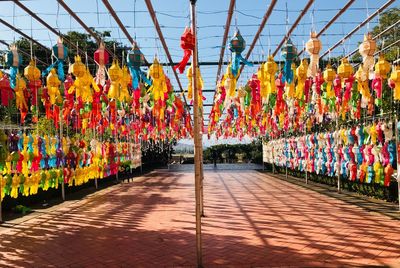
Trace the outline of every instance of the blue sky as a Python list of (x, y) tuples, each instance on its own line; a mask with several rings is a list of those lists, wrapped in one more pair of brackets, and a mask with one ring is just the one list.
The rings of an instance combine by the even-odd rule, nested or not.
[[(197, 11), (199, 54), (199, 61), (218, 61), (227, 13), (230, 0), (197, 0)], [(144, 54), (150, 62), (156, 54), (163, 63), (167, 61), (165, 54), (143, 0), (109, 0), (132, 36), (135, 36)], [(185, 26), (189, 25), (189, 0), (153, 0), (152, 2), (172, 57), (174, 61), (179, 61), (183, 53), (179, 45), (179, 39)], [(288, 7), (289, 28), (306, 4), (308, 0), (279, 0), (263, 31), (260, 39), (252, 53), (249, 60), (258, 60), (265, 59), (268, 49), (274, 50), (283, 37), (286, 31), (286, 3)], [(367, 17), (387, 0), (356, 0), (349, 10), (344, 13), (333, 26), (329, 28), (321, 38), (324, 52)], [(292, 39), (297, 47), (301, 49), (303, 45), (309, 38), (309, 33), (313, 26), (318, 32), (349, 0), (316, 0), (293, 33)], [(74, 10), (87, 25), (102, 30), (111, 30), (111, 38), (128, 45), (128, 41), (113, 19), (108, 13), (101, 0), (64, 0)], [(248, 44), (244, 54), (252, 41), (270, 1), (254, 0), (237, 0), (229, 35), (232, 36), (237, 25)], [(0, 1), (0, 7), (1, 17), (5, 20), (33, 37), (43, 44), (49, 47), (56, 42), (57, 37), (42, 26), (10, 1)], [(59, 28), (62, 33), (71, 30), (84, 31), (78, 23), (54, 0), (31, 0), (22, 2), (55, 28)], [(368, 30), (366, 25), (342, 45), (332, 52), (332, 56), (352, 51)], [(206, 89), (215, 89), (217, 66), (202, 66), (201, 69)], [(0, 24), (0, 39), (10, 43), (20, 36)], [(239, 83), (245, 83), (258, 66), (245, 68)], [(164, 68), (175, 86), (176, 82), (169, 67)], [(187, 84), (187, 78), (184, 73), (179, 77), (185, 88)], [(208, 102), (212, 101), (213, 93), (205, 93)], [(368, 25), (371, 29), (376, 26), (377, 17)], [(400, 0), (396, 0), (390, 7), (398, 7)], [(205, 113), (209, 112), (210, 108), (205, 106)], [(274, 59), (280, 60), (279, 53)], [(0, 49), (6, 49), (4, 45), (0, 45)], [(226, 51), (225, 59), (230, 58)]]

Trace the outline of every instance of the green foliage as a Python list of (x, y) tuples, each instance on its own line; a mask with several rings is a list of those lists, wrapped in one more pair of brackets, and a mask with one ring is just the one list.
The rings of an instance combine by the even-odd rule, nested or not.
[[(392, 8), (381, 14), (379, 20), (379, 24), (372, 29), (372, 35), (375, 36), (389, 27), (400, 19), (400, 9), (396, 7), (397, 8)], [(393, 28), (384, 34), (383, 34), (376, 40), (377, 42), (378, 50), (382, 49), (382, 45), (385, 47), (397, 41), (400, 37), (400, 27), (393, 27)], [(385, 51), (385, 58), (389, 61), (393, 61), (397, 59), (398, 55), (399, 45), (396, 45)]]
[(239, 156), (242, 156), (244, 162), (262, 163), (262, 144), (260, 138), (248, 144), (225, 144), (212, 146), (203, 151), (203, 155), (204, 161), (212, 163), (214, 161), (213, 157), (215, 154), (217, 162), (224, 162), (224, 161), (232, 163), (238, 161)]

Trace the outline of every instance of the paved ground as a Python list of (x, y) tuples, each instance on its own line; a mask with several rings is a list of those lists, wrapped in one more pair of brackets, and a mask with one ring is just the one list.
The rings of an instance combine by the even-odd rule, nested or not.
[[(378, 214), (369, 212), (359, 207), (256, 171), (231, 170), (205, 171), (205, 210), (207, 217), (203, 219), (204, 267), (235, 267), (288, 266), (304, 267), (317, 266), (332, 266), (395, 265), (400, 262), (400, 221)], [(0, 267), (34, 266), (107, 267), (148, 267), (195, 266), (195, 251), (193, 174), (189, 172), (159, 170), (129, 183), (116, 185), (79, 200), (72, 200), (8, 223), (0, 229)]]

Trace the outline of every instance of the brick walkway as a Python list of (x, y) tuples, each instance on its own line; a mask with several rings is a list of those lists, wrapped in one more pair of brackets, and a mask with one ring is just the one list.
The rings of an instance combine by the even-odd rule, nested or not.
[[(220, 171), (205, 171), (205, 210), (207, 216), (203, 221), (203, 238), (205, 267), (316, 266), (334, 266), (395, 265), (400, 263), (400, 221), (366, 211), (361, 208), (255, 171)], [(80, 200), (71, 200), (46, 210), (36, 212), (17, 221), (10, 221), (0, 228), (0, 267), (34, 266), (91, 267), (157, 267), (186, 266), (191, 267), (195, 265), (194, 206), (193, 176), (191, 172), (176, 171), (156, 171), (130, 183), (120, 184), (98, 192)]]

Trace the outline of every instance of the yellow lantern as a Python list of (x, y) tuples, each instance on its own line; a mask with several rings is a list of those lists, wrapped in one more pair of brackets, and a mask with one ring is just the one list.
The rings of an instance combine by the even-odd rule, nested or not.
[(319, 55), (318, 55), (322, 47), (321, 41), (317, 38), (317, 34), (313, 31), (309, 40), (306, 44), (306, 50), (310, 55), (310, 64), (308, 70), (308, 76), (314, 77), (316, 74), (318, 70)]
[(168, 89), (167, 90), (166, 79), (163, 70), (163, 69), (157, 58), (155, 58), (152, 65), (149, 67), (148, 76), (152, 78), (153, 82), (149, 90), (153, 93), (154, 100), (157, 101), (161, 99), (163, 102), (164, 98), (164, 93), (166, 93)]
[(387, 76), (390, 71), (391, 66), (390, 66), (389, 62), (386, 61), (383, 54), (382, 53), (379, 55), (379, 59), (378, 61), (375, 65), (375, 74), (383, 79), (387, 78)]
[(341, 63), (338, 68), (338, 74), (341, 79), (346, 79), (348, 78), (354, 73), (352, 65), (349, 63), (348, 58), (343, 58), (341, 61)]
[(79, 55), (78, 55), (74, 57), (75, 62), (71, 65), (71, 71), (74, 76), (79, 77), (79, 78), (84, 76), (86, 71), (86, 66), (83, 64)]
[(332, 89), (332, 85), (334, 80), (336, 76), (336, 72), (335, 71), (332, 67), (330, 63), (328, 63), (323, 73), (323, 77), (326, 82), (326, 89), (327, 97), (333, 97), (335, 96), (333, 91)]
[(126, 66), (123, 66), (122, 71), (121, 84), (121, 88), (120, 95), (119, 97), (120, 101), (124, 101), (129, 102), (131, 98), (129, 94), (128, 87), (128, 85), (131, 81), (131, 76)]
[(47, 77), (46, 81), (47, 83), (48, 93), (50, 97), (50, 102), (53, 106), (56, 102), (56, 100), (60, 95), (60, 93), (59, 88), (61, 84), (61, 82), (58, 77), (54, 68), (52, 69), (51, 69)]
[(268, 60), (265, 64), (265, 70), (267, 77), (267, 90), (268, 94), (275, 93), (276, 93), (275, 80), (275, 73), (276, 73), (278, 69), (278, 65), (275, 62), (273, 56), (269, 55)]
[(295, 97), (298, 99), (303, 99), (304, 94), (305, 82), (305, 81), (307, 78), (308, 63), (307, 59), (303, 59), (301, 62), (301, 63), (297, 69), (296, 70), (297, 84), (296, 88)]
[(108, 97), (114, 99), (119, 97), (119, 94), (120, 80), (122, 77), (122, 71), (118, 63), (114, 60), (111, 67), (110, 67), (108, 72), (110, 80), (111, 80), (111, 85), (108, 93)]
[(399, 65), (397, 66), (393, 66), (392, 72), (390, 76), (390, 84), (394, 84), (394, 89), (392, 85), (391, 87), (393, 88), (394, 92), (393, 91), (394, 100), (400, 100), (400, 67)]
[(30, 81), (34, 81), (39, 80), (41, 75), (40, 71), (36, 66), (35, 60), (31, 59), (29, 64), (24, 70), (24, 76)]

